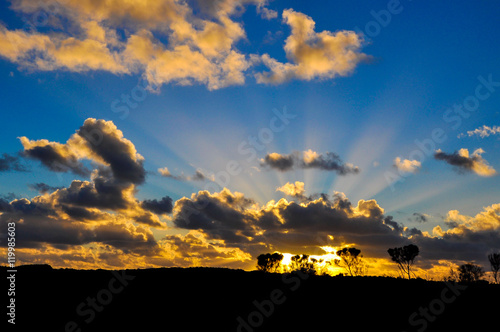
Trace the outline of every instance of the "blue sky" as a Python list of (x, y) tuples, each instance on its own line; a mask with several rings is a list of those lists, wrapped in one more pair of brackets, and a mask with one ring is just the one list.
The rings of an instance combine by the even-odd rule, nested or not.
[[(449, 210), (459, 210), (460, 214), (472, 217), (499, 201), (500, 178), (496, 174), (482, 175), (470, 168), (453, 165), (433, 157), (437, 148), (450, 155), (467, 148), (471, 156), (479, 147), (484, 151), (479, 158), (497, 172), (500, 168), (500, 132), (484, 137), (467, 135), (467, 131), (500, 125), (500, 87), (480, 88), (482, 93), (491, 92), (458, 124), (442, 119), (447, 111), (474, 94), (485, 79), (500, 83), (499, 46), (498, 39), (500, 6), (494, 2), (446, 1), (438, 2), (394, 1), (247, 1), (237, 11), (226, 15), (243, 29), (245, 38), (234, 38), (230, 47), (243, 55), (246, 60), (266, 54), (279, 63), (299, 64), (300, 54), (287, 54), (284, 46), (292, 28), (283, 18), (284, 10), (292, 9), (300, 20), (315, 22), (314, 32), (329, 31), (331, 35), (343, 30), (355, 33), (363, 42), (353, 51), (366, 57), (352, 65), (346, 73), (318, 72), (308, 79), (298, 74), (280, 83), (258, 82), (255, 74), (268, 71), (270, 67), (258, 62), (241, 71), (244, 79), (215, 89), (205, 81), (191, 78), (186, 81), (164, 79), (155, 92), (134, 87), (151, 83), (144, 68), (122, 72), (85, 64), (77, 68), (63, 63), (63, 58), (56, 58), (50, 69), (39, 67), (33, 54), (14, 55), (0, 51), (1, 110), (0, 152), (14, 155), (24, 148), (17, 137), (25, 136), (32, 140), (44, 139), (64, 144), (88, 118), (112, 121), (143, 157), (146, 181), (136, 187), (138, 200), (170, 196), (174, 201), (208, 187), (211, 177), (224, 170), (231, 159), (237, 161), (244, 169), (236, 176), (231, 176), (226, 187), (232, 192), (240, 192), (262, 205), (284, 196), (275, 190), (287, 183), (305, 182), (305, 194), (343, 192), (354, 205), (360, 200), (374, 199), (385, 212), (407, 226), (430, 232), (436, 225), (442, 225)], [(54, 172), (42, 166), (38, 160), (22, 157), (22, 163), (30, 168), (29, 172), (4, 171), (0, 173), (0, 194), (31, 199), (40, 194), (27, 185), (40, 182), (56, 187), (67, 187), (75, 179), (90, 180), (69, 172)], [(274, 152), (283, 156), (308, 150), (323, 154), (333, 151), (343, 162), (359, 167), (359, 173), (342, 175), (337, 172), (312, 167), (281, 171), (263, 165), (261, 159)], [(83, 39), (73, 23), (86, 19), (83, 8), (67, 6), (68, 12), (49, 13), (49, 23), (38, 25), (35, 33), (38, 37), (58, 34)], [(249, 161), (238, 150), (238, 146), (269, 127), (270, 120), (285, 109), (296, 116)], [(22, 32), (23, 20), (32, 21), (40, 9), (30, 7), (31, 1), (2, 2), (0, 21), (5, 43), (5, 31)], [(432, 147), (412, 172), (401, 172), (405, 179), (391, 184), (387, 174), (399, 174), (394, 161), (396, 157), (410, 161), (412, 152), (422, 150), (415, 142), (429, 140), (437, 128), (447, 137)], [(111, 16), (98, 22), (100, 26), (115, 30), (122, 42), (141, 28), (128, 22), (115, 26)], [(168, 50), (173, 36), (151, 27), (155, 39)], [(390, 14), (390, 22), (378, 23), (373, 13), (387, 13), (388, 5), (397, 8), (397, 14)], [(188, 2), (194, 16), (216, 22), (194, 2)], [(411, 221), (414, 213), (429, 215), (427, 224)], [(164, 167), (184, 180), (161, 176), (157, 170)], [(188, 179), (197, 169), (207, 177), (203, 182)], [(122, 97), (134, 93), (138, 96), (128, 106)], [(272, 18), (264, 19), (264, 7)]]

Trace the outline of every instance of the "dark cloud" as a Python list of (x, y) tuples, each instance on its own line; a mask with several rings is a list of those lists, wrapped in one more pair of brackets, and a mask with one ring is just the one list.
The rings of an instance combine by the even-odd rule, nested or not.
[(266, 166), (268, 166), (274, 169), (281, 171), (287, 171), (292, 169), (294, 165), (296, 159), (294, 155), (282, 155), (275, 153), (270, 153), (272, 154), (267, 154), (261, 162), (261, 165)]
[(122, 132), (110, 121), (91, 119), (87, 119), (77, 132), (86, 142), (91, 151), (101, 158), (105, 163), (109, 164), (115, 178), (119, 180), (135, 184), (140, 184), (144, 183), (146, 173), (143, 164), (143, 159), (137, 153), (133, 144), (128, 140), (124, 138)]
[(157, 246), (157, 243), (152, 232), (142, 227), (133, 227), (118, 223), (105, 223), (94, 228), (93, 232), (92, 242), (98, 242), (107, 244), (120, 249), (135, 252), (140, 252), (146, 250), (146, 252), (150, 252), (150, 250)]
[[(153, 247), (157, 244), (151, 231), (139, 226), (135, 226), (131, 223), (117, 222), (115, 215), (103, 212), (93, 211), (80, 207), (65, 205), (52, 206), (52, 201), (47, 197), (37, 197), (32, 200), (22, 199), (9, 203), (0, 199), (0, 208), (3, 212), (0, 216), (0, 237), (4, 237), (8, 222), (16, 222), (16, 248), (36, 248), (46, 245), (66, 249), (72, 246), (88, 244), (94, 242), (105, 243), (124, 250), (142, 250), (146, 247)], [(99, 220), (99, 224), (84, 222), (83, 221)]]
[(316, 168), (321, 170), (332, 171), (336, 171), (338, 174), (343, 175), (351, 173), (359, 173), (359, 168), (355, 166), (348, 164), (344, 164), (338, 155), (332, 152), (326, 152), (325, 155), (321, 154), (313, 158), (309, 161), (303, 160), (302, 165), (303, 168)]
[(21, 172), (25, 172), (29, 171), (27, 167), (20, 162), (21, 159), (17, 156), (13, 156), (6, 153), (3, 153), (1, 158), (0, 156), (0, 172), (17, 171)]
[[(320, 244), (317, 237), (326, 238), (328, 234), (338, 238), (338, 244), (356, 242), (369, 247), (372, 242), (382, 242), (393, 245), (399, 244), (402, 238), (401, 229), (397, 229), (385, 222), (383, 212), (375, 201), (361, 201), (354, 207), (344, 199), (337, 198), (332, 201), (327, 200), (323, 197), (300, 204), (283, 200), (258, 208), (244, 201), (243, 196), (237, 196), (226, 189), (220, 193), (210, 194), (201, 191), (190, 199), (184, 198), (176, 202), (174, 221), (176, 227), (203, 231), (209, 239), (224, 240), (227, 245), (236, 245), (252, 253), (262, 249), (262, 243), (271, 248), (285, 252), (295, 252), (300, 248), (317, 251)], [(383, 251), (378, 250), (378, 254), (386, 255)]]
[(405, 231), (405, 235), (409, 237), (411, 237), (415, 235), (423, 235), (423, 232), (420, 230), (416, 228), (414, 228), (408, 229), (408, 227)]
[[(487, 254), (493, 248), (497, 248), (500, 241), (500, 235), (498, 231), (494, 232), (488, 232), (481, 234), (469, 234), (465, 236), (453, 235), (446, 235), (443, 237), (435, 237), (417, 236), (413, 238), (414, 242), (421, 248), (420, 252), (423, 260), (444, 260), (473, 261), (486, 263)], [(490, 239), (487, 242), (480, 241)]]
[(395, 221), (394, 220), (392, 216), (387, 216), (384, 220), (384, 222), (385, 224), (390, 226), (398, 233), (402, 233), (404, 229), (404, 227), (402, 224)]
[(38, 191), (40, 193), (46, 193), (56, 191), (56, 190), (64, 188), (65, 187), (57, 187), (49, 185), (45, 183), (33, 183), (35, 184), (30, 184), (28, 185), (30, 189)]
[(77, 206), (73, 206), (64, 204), (61, 204), (61, 210), (65, 213), (73, 220), (80, 221), (89, 220), (97, 220), (101, 217), (104, 215), (94, 210), (91, 210), (87, 208)]
[(194, 174), (191, 176), (187, 176), (183, 174), (179, 175), (174, 175), (169, 171), (167, 167), (163, 167), (165, 168), (160, 168), (159, 167), (158, 172), (161, 176), (171, 178), (180, 181), (200, 181), (211, 180), (209, 177), (199, 170), (196, 170)]
[(75, 174), (82, 176), (88, 176), (90, 172), (76, 157), (72, 155), (66, 156), (63, 155), (56, 149), (51, 145), (44, 146), (36, 146), (25, 150), (24, 153), (27, 157), (38, 160), (51, 171), (64, 173), (65, 172), (72, 172)]
[(495, 204), (483, 208), (484, 210), (480, 212), (475, 216), (466, 216), (460, 215), (458, 211), (454, 210), (448, 212), (445, 223), (450, 230), (444, 231), (440, 226), (436, 226), (432, 233), (436, 236), (424, 236), (422, 235), (414, 237), (416, 243), (424, 247), (421, 251), (423, 258), (434, 260), (444, 259), (466, 261), (475, 261), (481, 264), (488, 264), (486, 259), (489, 252), (495, 252), (500, 250), (500, 204)]
[(202, 181), (207, 180), (207, 178), (201, 171), (197, 170), (196, 169), (195, 173), (190, 179), (194, 181)]
[(179, 211), (175, 214), (174, 223), (178, 228), (193, 229), (202, 229), (213, 239), (222, 239), (230, 243), (243, 243), (249, 241), (244, 235), (248, 235), (253, 234), (251, 226), (248, 222), (249, 217), (244, 213), (244, 209), (248, 204), (247, 200), (233, 196), (229, 191), (225, 190), (219, 195), (217, 194), (211, 195), (205, 191), (198, 193), (194, 199), (182, 198), (176, 202), (176, 209)]
[(8, 212), (12, 210), (12, 206), (10, 205), (9, 201), (1, 197), (0, 198), (0, 212)]
[(23, 145), (25, 156), (38, 160), (49, 169), (55, 172), (72, 172), (78, 175), (85, 176), (90, 175), (90, 171), (81, 163), (80, 159), (88, 159), (110, 169), (115, 179), (124, 182), (138, 185), (144, 183), (146, 172), (143, 166), (143, 158), (137, 153), (134, 144), (123, 137), (123, 133), (110, 121), (98, 120), (89, 117), (84, 123), (68, 140), (65, 144), (44, 140), (32, 141), (25, 137), (19, 137)]
[(155, 199), (142, 201), (140, 205), (141, 205), (143, 209), (150, 211), (157, 214), (167, 214), (172, 212), (173, 207), (173, 203), (172, 199), (168, 196), (166, 196), (159, 200)]
[[(337, 192), (330, 201), (325, 195), (299, 203), (282, 200), (275, 202), (269, 202), (260, 208), (252, 204), (234, 203), (243, 201), (244, 196), (234, 194), (226, 189), (222, 192), (211, 194), (200, 192), (189, 199), (184, 198), (176, 202), (174, 213), (174, 222), (177, 227), (200, 231), (210, 240), (223, 240), (227, 246), (237, 247), (254, 256), (267, 250), (284, 252), (318, 254), (320, 245), (341, 246), (353, 244), (362, 249), (368, 258), (388, 258), (386, 249), (411, 243), (417, 244), (420, 248), (422, 258), (437, 262), (442, 259), (457, 260), (485, 260), (487, 252), (500, 249), (500, 204), (491, 206), (465, 224), (460, 222), (463, 218), (459, 216), (446, 222), (452, 229), (446, 233), (440, 230), (433, 236), (416, 228), (406, 227), (391, 216), (384, 215), (383, 209), (373, 200), (366, 201), (361, 200), (355, 206), (343, 195)], [(414, 217), (422, 217), (426, 218), (424, 214), (416, 213)], [(233, 201), (227, 198), (232, 197)]]
[(112, 178), (108, 178), (99, 176), (92, 181), (94, 182), (74, 180), (68, 188), (60, 189), (58, 192), (58, 202), (63, 203), (86, 207), (92, 207), (113, 210), (126, 209), (130, 204), (126, 196), (126, 190), (130, 190), (132, 189), (131, 185), (123, 183)]
[[(53, 187), (44, 183), (36, 183), (29, 186), (43, 194), (50, 193), (45, 199), (44, 196), (35, 197), (34, 201), (41, 201), (45, 200), (50, 203), (50, 208), (58, 216), (77, 221), (97, 221), (101, 222), (118, 218), (143, 224), (152, 227), (165, 228), (166, 224), (160, 220), (157, 215), (146, 209), (135, 198), (136, 186), (144, 182), (146, 173), (143, 164), (143, 157), (137, 153), (135, 147), (111, 121), (97, 120), (89, 117), (84, 123), (64, 144), (49, 141), (45, 139), (34, 141), (24, 137), (19, 137), (26, 155), (38, 159), (48, 167), (55, 171), (65, 171), (70, 170), (78, 174), (82, 168), (80, 159), (89, 159), (96, 168), (92, 172), (90, 181), (74, 180), (68, 188)], [(166, 199), (161, 201), (147, 201), (144, 205), (156, 211), (171, 211), (172, 202)], [(103, 215), (104, 211), (114, 211), (116, 215)]]
[(51, 207), (50, 204), (40, 201), (33, 200), (31, 201), (27, 199), (23, 198), (19, 199), (10, 202), (11, 211), (19, 214), (33, 216), (56, 216), (56, 214)]
[(21, 197), (16, 194), (12, 192), (8, 192), (10, 193), (0, 195), (0, 198), (4, 198), (6, 200), (10, 201), (21, 198)]
[(413, 218), (407, 218), (411, 221), (415, 221), (421, 223), (427, 222), (428, 220), (428, 219), (427, 215), (420, 213), (415, 212), (414, 214), (413, 212)]
[(296, 151), (287, 155), (283, 155), (276, 153), (267, 154), (261, 161), (261, 165), (269, 167), (283, 172), (291, 170), (295, 168), (306, 169), (317, 169), (327, 171), (335, 171), (338, 175), (356, 174), (360, 171), (358, 167), (348, 163), (343, 163), (339, 156), (332, 152), (327, 152), (324, 154), (320, 154), (311, 150), (300, 152)]
[(437, 160), (441, 160), (455, 167), (456, 170), (460, 173), (469, 172), (473, 172), (481, 176), (491, 176), (497, 173), (481, 156), (485, 151), (480, 148), (474, 151), (472, 155), (469, 155), (469, 151), (466, 149), (461, 149), (450, 154), (444, 152), (438, 149), (433, 156)]
[(439, 150), (435, 152), (434, 157), (437, 160), (442, 160), (446, 162), (451, 165), (458, 167), (459, 170), (465, 170), (469, 171), (472, 170), (473, 165), (474, 161), (472, 158), (467, 157), (460, 154), (456, 151), (454, 153), (448, 154), (440, 150)]

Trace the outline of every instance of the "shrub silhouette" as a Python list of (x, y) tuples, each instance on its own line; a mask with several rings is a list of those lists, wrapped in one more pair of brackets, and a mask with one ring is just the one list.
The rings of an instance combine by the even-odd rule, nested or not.
[(458, 269), (458, 278), (459, 282), (468, 283), (478, 282), (481, 278), (485, 274), (481, 266), (471, 263), (461, 265)]
[(494, 279), (496, 284), (500, 283), (499, 273), (500, 267), (500, 253), (493, 253), (489, 255), (488, 254), (488, 259), (491, 265), (491, 271), (492, 269)]
[(392, 248), (394, 249), (388, 249), (388, 252), (394, 262), (397, 262), (399, 270), (402, 276), (408, 276), (408, 279), (411, 279), (411, 274), (415, 275), (411, 270), (414, 260), (419, 253), (419, 248), (415, 245), (411, 244), (403, 247)]
[(279, 253), (275, 253), (271, 254), (269, 253), (265, 253), (267, 254), (262, 254), (258, 256), (257, 269), (260, 271), (275, 273), (280, 271), (281, 263), (283, 259), (283, 255)]
[(345, 269), (350, 276), (360, 276), (365, 274), (367, 269), (365, 263), (364, 265), (363, 257), (361, 254), (361, 250), (357, 249), (353, 247), (354, 248), (343, 248), (342, 250), (338, 250), (337, 255), (342, 259), (335, 259), (334, 261), (335, 265)]

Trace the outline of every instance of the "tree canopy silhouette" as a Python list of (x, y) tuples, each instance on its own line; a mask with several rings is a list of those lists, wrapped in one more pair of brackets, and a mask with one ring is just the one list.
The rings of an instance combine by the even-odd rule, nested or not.
[(335, 265), (345, 269), (350, 276), (360, 276), (366, 274), (366, 265), (364, 264), (363, 257), (360, 250), (353, 247), (351, 248), (345, 248), (338, 250), (336, 254), (341, 258), (334, 260)]
[(459, 282), (467, 283), (471, 283), (479, 281), (484, 274), (485, 274), (481, 266), (471, 263), (461, 265), (458, 269), (458, 276)]
[(492, 269), (494, 279), (497, 284), (500, 282), (499, 278), (500, 262), (500, 253), (493, 253), (489, 255), (488, 254), (488, 259), (491, 265), (491, 271)]
[(309, 256), (305, 254), (301, 254), (303, 255), (296, 255), (292, 257), (291, 256), (291, 261), (289, 265), (291, 271), (300, 271), (304, 273), (311, 274), (316, 274), (317, 270), (317, 266), (318, 260), (317, 260), (313, 258), (309, 261)]
[(275, 253), (271, 254), (269, 253), (265, 253), (267, 254), (262, 254), (258, 256), (257, 269), (261, 271), (275, 273), (280, 271), (281, 263), (283, 259), (283, 255), (279, 253)]
[(411, 274), (415, 275), (411, 270), (413, 264), (416, 257), (419, 253), (419, 249), (417, 245), (410, 244), (406, 246), (388, 249), (388, 252), (391, 257), (392, 261), (397, 262), (399, 270), (402, 276), (408, 276), (408, 279), (411, 279)]

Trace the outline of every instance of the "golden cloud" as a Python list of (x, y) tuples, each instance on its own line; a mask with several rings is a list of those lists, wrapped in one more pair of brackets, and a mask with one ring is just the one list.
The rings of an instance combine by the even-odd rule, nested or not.
[(414, 173), (415, 173), (421, 168), (421, 164), (422, 163), (417, 160), (401, 159), (400, 157), (396, 157), (394, 160), (393, 165), (399, 170), (403, 172)]
[(475, 173), (480, 176), (487, 177), (493, 176), (497, 173), (495, 169), (491, 166), (488, 163), (481, 155), (486, 152), (483, 149), (479, 148), (474, 151), (472, 155), (470, 155), (468, 149), (463, 148), (451, 154), (446, 153), (439, 149), (435, 151), (434, 157), (435, 159), (444, 161), (451, 165), (455, 166), (459, 172), (470, 171)]
[[(270, 72), (256, 74), (257, 82), (276, 84), (295, 78), (305, 80), (311, 80), (317, 78), (333, 78), (337, 76), (346, 76), (354, 70), (358, 63), (368, 58), (368, 56), (360, 52), (363, 41), (361, 36), (352, 31), (339, 31), (334, 33), (329, 31), (315, 32), (315, 23), (311, 17), (296, 11), (289, 9), (283, 11), (283, 21), (291, 27), (291, 34), (286, 40), (284, 47), (287, 57), (292, 62), (286, 63), (281, 63), (266, 54), (260, 57), (260, 61), (269, 68)], [(254, 61), (258, 61), (259, 57), (254, 57)]]
[(277, 188), (276, 191), (280, 191), (286, 194), (287, 195), (294, 197), (299, 196), (303, 196), (303, 195), (305, 191), (304, 187), (304, 183), (300, 181), (296, 181), (295, 183), (291, 183), (287, 182), (286, 184), (282, 186)]
[[(232, 19), (249, 5), (255, 5), (257, 12), (266, 19), (277, 18), (277, 12), (266, 8), (267, 0), (225, 0), (199, 1), (201, 13), (195, 13), (187, 3), (174, 0), (148, 1), (133, 0), (125, 2), (119, 1), (67, 0), (53, 5), (48, 26), (56, 30), (45, 33), (10, 30), (0, 24), (0, 55), (26, 69), (46, 71), (63, 70), (82, 72), (99, 70), (117, 74), (142, 74), (150, 84), (150, 88), (169, 83), (184, 85), (203, 84), (210, 90), (245, 84), (245, 71), (258, 62), (262, 62), (271, 69), (271, 73), (257, 73), (258, 83), (280, 83), (293, 78), (308, 80), (316, 78), (330, 78), (348, 75), (366, 55), (359, 52), (362, 42), (361, 37), (352, 31), (341, 31), (334, 33), (327, 31), (319, 33), (314, 32), (314, 22), (310, 17), (290, 9), (283, 12), (284, 22), (290, 26), (292, 31), (285, 44), (285, 50), (291, 63), (282, 64), (267, 55), (244, 54), (237, 50), (236, 43), (246, 38), (246, 33), (241, 22)], [(47, 8), (43, 2), (32, 0), (15, 0), (12, 6), (14, 10), (30, 14)], [(125, 37), (119, 35), (122, 30), (128, 31)]]

